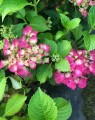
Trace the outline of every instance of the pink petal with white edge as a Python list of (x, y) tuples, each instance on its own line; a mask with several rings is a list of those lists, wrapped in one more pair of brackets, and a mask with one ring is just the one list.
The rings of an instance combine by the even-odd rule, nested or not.
[(41, 44), (39, 45), (41, 49), (48, 53), (50, 50), (50, 46), (46, 44)]
[(23, 33), (22, 31), (23, 35), (30, 35), (30, 34), (32, 31), (32, 27), (28, 26), (27, 26), (23, 29)]
[(29, 61), (29, 65), (32, 69), (36, 69), (36, 63), (32, 61)]

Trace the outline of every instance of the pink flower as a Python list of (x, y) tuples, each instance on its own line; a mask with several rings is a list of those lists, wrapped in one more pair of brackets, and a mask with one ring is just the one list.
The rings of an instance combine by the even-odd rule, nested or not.
[(76, 65), (82, 65), (83, 64), (83, 60), (81, 59), (77, 59), (75, 62)]
[(82, 4), (83, 0), (76, 0), (77, 5), (80, 6)]
[(26, 40), (22, 40), (24, 39), (22, 37), (19, 41), (18, 47), (21, 48), (27, 48), (29, 46)]
[(17, 66), (18, 65), (14, 64), (9, 66), (9, 70), (12, 72), (16, 72), (17, 70)]
[(95, 1), (90, 0), (90, 1), (89, 5), (92, 6), (94, 6), (95, 5)]
[(95, 60), (95, 50), (91, 51), (90, 52), (90, 60)]
[(32, 75), (26, 67), (22, 67), (18, 69), (17, 70), (16, 74), (24, 78), (28, 76), (28, 77), (32, 77)]
[(19, 51), (18, 49), (18, 53), (19, 57), (23, 57), (25, 54), (25, 50), (24, 49), (20, 49)]
[(74, 56), (73, 58), (72, 55), (68, 55), (67, 57), (66, 55), (66, 58), (69, 62), (70, 63), (74, 62), (75, 58), (74, 60)]
[(30, 35), (31, 31), (32, 33), (32, 28), (30, 26), (26, 26), (23, 30), (22, 34), (23, 33), (25, 35)]
[(92, 72), (95, 76), (95, 61), (93, 61), (94, 62), (91, 62), (89, 67), (91, 74)]
[(54, 78), (57, 84), (59, 84), (63, 82), (64, 78), (64, 74), (60, 73), (62, 72), (56, 71), (53, 76), (54, 76)]
[(12, 41), (12, 45), (15, 47), (18, 47), (19, 41), (19, 39), (15, 39)]
[(30, 36), (29, 42), (32, 44), (36, 44), (38, 40), (36, 36), (32, 36), (31, 38)]
[(89, 14), (88, 13), (84, 8), (80, 8), (79, 10), (84, 17), (85, 17)]
[(0, 61), (0, 69), (4, 67), (5, 65), (5, 61), (1, 60)]
[(24, 62), (22, 60), (18, 60), (16, 63), (17, 67), (19, 68), (24, 66)]
[(74, 78), (72, 78), (68, 80), (67, 86), (73, 90), (77, 89), (76, 88), (76, 84), (73, 79)]
[(50, 50), (50, 46), (46, 44), (41, 44), (39, 45), (41, 49), (48, 53)]
[(4, 41), (4, 45), (3, 49), (4, 49), (8, 50), (10, 46), (9, 40), (5, 39)]
[(78, 85), (79, 88), (85, 88), (86, 87), (87, 79), (88, 78), (84, 77), (80, 79)]
[(37, 36), (38, 32), (39, 31), (33, 31), (30, 33), (30, 37), (35, 36)]
[(83, 72), (83, 71), (81, 67), (76, 67), (76, 68), (73, 72), (73, 76), (76, 77), (82, 76)]
[(3, 52), (5, 56), (8, 55), (10, 55), (12, 52), (11, 51), (7, 49), (3, 49)]
[(29, 65), (32, 69), (36, 69), (36, 63), (30, 60), (29, 61)]

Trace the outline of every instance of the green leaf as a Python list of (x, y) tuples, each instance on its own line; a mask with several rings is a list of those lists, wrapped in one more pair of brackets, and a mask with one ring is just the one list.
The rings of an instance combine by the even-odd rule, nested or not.
[(69, 22), (67, 23), (66, 28), (69, 30), (71, 30), (77, 27), (78, 25), (79, 27), (80, 19), (79, 18), (75, 18), (73, 19)]
[(71, 43), (67, 40), (62, 40), (62, 41), (58, 43), (58, 52), (61, 57), (63, 57), (67, 56), (72, 48)]
[(26, 19), (30, 22), (33, 17), (37, 15), (35, 11), (31, 10), (27, 10), (26, 13)]
[(60, 61), (55, 63), (55, 69), (56, 69), (62, 72), (66, 72), (70, 71), (70, 66), (69, 62), (65, 59), (61, 59)]
[(73, 35), (76, 41), (80, 39), (82, 36), (83, 34), (82, 27), (83, 29), (82, 25), (79, 25), (79, 26), (72, 30)]
[(18, 12), (17, 11), (16, 17), (20, 19), (24, 20), (24, 18), (26, 14), (26, 12), (24, 8), (22, 9)]
[(95, 6), (94, 6), (90, 8), (88, 15), (88, 21), (89, 25), (91, 28), (92, 30), (95, 26)]
[(6, 85), (6, 79), (8, 78), (4, 77), (2, 78), (0, 78), (0, 102), (2, 100), (4, 93)]
[(72, 110), (71, 103), (60, 97), (61, 98), (54, 98), (54, 102), (56, 103), (57, 109), (58, 110), (57, 119), (55, 120), (65, 120), (69, 119), (70, 115), (71, 117)]
[(58, 46), (57, 48), (57, 43), (55, 41), (49, 40), (45, 40), (45, 43), (49, 45), (50, 47), (50, 54), (53, 54), (57, 52)]
[(45, 39), (52, 40), (53, 38), (52, 34), (48, 32), (44, 33), (40, 33), (38, 36), (39, 39)]
[(67, 25), (70, 21), (70, 19), (66, 16), (64, 14), (60, 14), (60, 16), (61, 22), (64, 27), (67, 27)]
[(36, 75), (39, 82), (40, 80), (40, 83), (44, 83), (47, 79), (47, 78), (51, 78), (52, 76), (52, 68), (49, 64), (45, 64), (40, 66), (39, 66), (37, 70), (37, 74)]
[(39, 32), (43, 32), (50, 29), (48, 27), (46, 24), (46, 23), (45, 19), (41, 16), (35, 16), (31, 19), (30, 24), (34, 30), (38, 30)]
[(32, 96), (28, 106), (28, 114), (30, 118), (30, 120), (55, 120), (57, 116), (57, 109), (54, 102), (52, 98), (49, 97), (49, 96), (42, 92), (40, 88), (39, 88), (36, 93)]
[(25, 23), (20, 23), (18, 24), (13, 26), (13, 31), (12, 29), (13, 34), (19, 36), (17, 37), (21, 37), (22, 33), (23, 25), (24, 27)]
[(3, 116), (5, 112), (6, 103), (2, 103), (1, 105), (0, 103), (0, 116)]
[(1, 118), (0, 116), (0, 120), (7, 120), (5, 118)]
[(65, 32), (61, 31), (59, 31), (56, 33), (55, 40), (61, 39), (60, 38), (65, 35)]
[(3, 21), (6, 15), (17, 11), (25, 7), (25, 6), (31, 4), (29, 3), (25, 0), (20, 0), (22, 1), (18, 0), (3, 0), (2, 4), (0, 6), (0, 13), (2, 16), (2, 21)]
[(66, 16), (64, 14), (60, 14), (60, 17), (62, 25), (69, 30), (71, 30), (77, 27), (77, 25), (78, 27), (81, 20), (79, 18), (75, 18), (70, 21), (70, 19)]
[(2, 69), (0, 69), (0, 78), (1, 80), (4, 76), (5, 78), (5, 71)]
[(5, 115), (3, 116), (11, 116), (17, 113), (18, 112), (19, 112), (23, 105), (27, 97), (23, 95), (18, 94), (14, 94), (16, 95), (11, 96), (8, 101), (5, 109)]
[(3, 0), (0, 0), (0, 6), (2, 4)]
[(21, 89), (22, 87), (21, 81), (18, 81), (12, 77), (9, 77), (11, 81), (12, 85), (13, 88), (17, 90), (17, 89)]
[(89, 33), (88, 32), (84, 32), (84, 43), (87, 50), (90, 51), (95, 49), (95, 35), (89, 35)]

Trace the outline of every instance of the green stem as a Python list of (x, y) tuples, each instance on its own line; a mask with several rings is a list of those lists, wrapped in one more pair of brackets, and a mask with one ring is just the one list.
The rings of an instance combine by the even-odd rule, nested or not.
[(38, 13), (37, 8), (37, 2), (38, 1), (34, 0), (34, 8), (37, 16)]
[(92, 32), (93, 28), (91, 28), (89, 32), (89, 34)]

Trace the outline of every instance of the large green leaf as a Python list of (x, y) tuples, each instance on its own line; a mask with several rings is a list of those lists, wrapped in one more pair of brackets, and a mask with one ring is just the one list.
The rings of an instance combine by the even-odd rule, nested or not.
[(3, 0), (0, 0), (0, 6), (2, 4)]
[(71, 43), (67, 40), (62, 40), (62, 41), (58, 43), (58, 53), (63, 57), (64, 57), (68, 55), (72, 47), (71, 48)]
[(84, 43), (87, 50), (90, 51), (95, 49), (95, 35), (89, 35), (88, 32), (84, 32)]
[(46, 24), (46, 23), (45, 19), (41, 16), (35, 16), (31, 19), (30, 24), (34, 30), (38, 30), (39, 32), (43, 32), (50, 29), (48, 27)]
[(94, 6), (90, 8), (88, 15), (88, 21), (89, 25), (91, 28), (92, 30), (95, 26), (95, 6)]
[(60, 14), (60, 17), (62, 25), (69, 30), (71, 30), (77, 27), (78, 25), (79, 27), (80, 19), (79, 18), (75, 18), (70, 21), (70, 19), (66, 16), (64, 14)]
[(20, 0), (22, 1), (18, 0), (3, 0), (2, 4), (0, 6), (0, 13), (2, 16), (2, 21), (3, 21), (6, 15), (17, 11), (25, 7), (25, 6), (31, 4), (29, 3), (25, 0)]
[(57, 52), (58, 46), (57, 48), (57, 43), (55, 41), (49, 40), (45, 40), (45, 43), (49, 45), (50, 47), (50, 54), (53, 54)]
[(52, 98), (49, 97), (49, 96), (42, 92), (40, 88), (39, 88), (36, 93), (32, 96), (28, 106), (28, 114), (30, 118), (30, 120), (55, 120), (57, 116), (57, 107), (56, 107), (54, 102)]
[(67, 27), (67, 25), (70, 21), (70, 19), (66, 16), (64, 14), (60, 14), (60, 16), (61, 22), (64, 27)]
[(79, 18), (75, 18), (73, 19), (69, 22), (67, 24), (66, 28), (69, 30), (71, 30), (77, 27), (78, 25), (79, 27), (80, 19)]
[(0, 120), (7, 120), (5, 118), (1, 118), (0, 116)]
[(47, 78), (51, 78), (52, 76), (52, 68), (49, 64), (45, 64), (40, 66), (39, 67), (37, 70), (37, 74), (36, 75), (39, 82), (40, 80), (40, 83), (44, 83), (47, 79)]
[(17, 113), (18, 111), (19, 113), (19, 111), (22, 107), (27, 97), (23, 95), (19, 94), (14, 94), (16, 95), (11, 96), (8, 101), (5, 109), (5, 115), (3, 116), (11, 116)]
[(70, 66), (69, 62), (65, 59), (61, 59), (61, 60), (55, 63), (55, 69), (60, 70), (58, 71), (66, 72), (70, 71)]
[(58, 112), (57, 117), (57, 119), (55, 120), (66, 120), (70, 117), (72, 112), (72, 108), (70, 102), (69, 102), (62, 98), (55, 98), (54, 101), (56, 104)]
[(81, 38), (83, 34), (82, 27), (80, 24), (79, 26), (72, 30), (73, 35), (76, 41), (80, 39)]
[(0, 78), (0, 102), (2, 100), (4, 93), (6, 85), (6, 79), (8, 78), (4, 77), (2, 78)]

